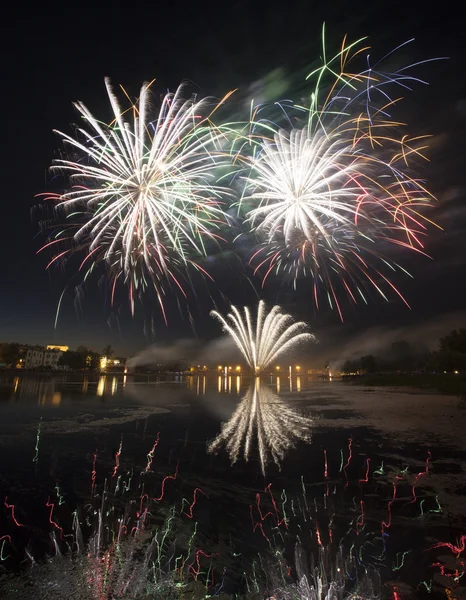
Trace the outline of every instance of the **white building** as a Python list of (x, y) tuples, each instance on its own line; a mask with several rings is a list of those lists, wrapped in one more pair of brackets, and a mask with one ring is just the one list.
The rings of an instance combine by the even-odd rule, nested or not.
[(43, 348), (37, 347), (28, 348), (26, 354), (24, 366), (25, 369), (29, 369), (36, 368), (42, 366), (44, 357), (44, 352)]
[(43, 367), (51, 367), (52, 369), (56, 369), (58, 365), (58, 359), (62, 356), (63, 352), (55, 350), (47, 350), (42, 354), (44, 354), (43, 359)]
[(48, 367), (52, 369), (56, 369), (58, 365), (58, 361), (63, 352), (55, 350), (46, 350), (40, 346), (27, 349), (24, 365), (24, 369), (32, 369), (40, 367)]

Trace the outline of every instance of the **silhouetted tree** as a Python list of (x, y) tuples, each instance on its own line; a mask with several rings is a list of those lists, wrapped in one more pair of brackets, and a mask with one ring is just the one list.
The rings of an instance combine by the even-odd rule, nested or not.
[(58, 366), (67, 366), (74, 370), (81, 370), (85, 369), (92, 370), (97, 369), (100, 365), (100, 356), (91, 350), (83, 346), (79, 346), (75, 351), (67, 351), (61, 356), (58, 362)]
[(359, 361), (355, 360), (348, 360), (343, 364), (342, 371), (343, 373), (348, 374), (355, 373), (359, 373), (360, 369), (360, 365)]
[(466, 329), (462, 328), (458, 330), (453, 330), (446, 336), (440, 338), (439, 346), (440, 352), (451, 352), (463, 354), (466, 354)]
[(21, 356), (20, 345), (17, 343), (2, 343), (0, 346), (0, 361), (5, 363), (7, 367), (15, 368)]
[(111, 345), (107, 345), (102, 351), (102, 355), (107, 357), (108, 358), (112, 357), (113, 353), (114, 355), (114, 350)]
[(377, 362), (374, 356), (372, 355), (367, 355), (362, 357), (361, 357), (359, 361), (360, 366), (360, 370), (367, 373), (375, 373), (377, 370)]

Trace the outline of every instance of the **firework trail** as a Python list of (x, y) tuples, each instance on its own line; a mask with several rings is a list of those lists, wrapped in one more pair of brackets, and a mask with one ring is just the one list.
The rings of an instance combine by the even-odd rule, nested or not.
[(211, 108), (207, 99), (185, 98), (183, 86), (163, 98), (159, 114), (152, 119), (150, 84), (143, 84), (139, 100), (124, 111), (107, 78), (105, 83), (114, 118), (109, 125), (102, 124), (81, 102), (74, 104), (87, 126), (77, 128), (75, 137), (61, 132), (57, 132), (71, 152), (69, 158), (58, 159), (52, 169), (69, 176), (71, 188), (64, 193), (43, 195), (53, 202), (58, 225), (43, 248), (59, 248), (48, 265), (65, 263), (79, 252), (82, 261), (78, 270), (85, 281), (98, 265), (103, 264), (110, 277), (113, 303), (116, 283), (123, 282), (129, 289), (131, 307), (134, 311), (134, 297), (153, 286), (162, 309), (167, 286), (173, 284), (183, 292), (184, 273), (191, 267), (204, 272), (195, 259), (207, 255), (207, 243), (220, 239), (219, 230), (227, 221), (221, 200), (229, 192), (216, 184), (216, 171), (222, 160), (223, 133), (210, 121), (210, 116), (226, 98)]
[[(342, 289), (354, 304), (358, 298), (365, 302), (372, 288), (386, 300), (388, 291), (402, 295), (383, 272), (387, 267), (393, 271), (405, 269), (385, 258), (382, 249), (394, 245), (424, 253), (423, 239), (431, 222), (424, 214), (424, 210), (432, 205), (433, 197), (412, 173), (411, 163), (416, 159), (424, 159), (425, 139), (405, 136), (402, 124), (392, 120), (389, 113), (398, 99), (391, 100), (384, 88), (390, 84), (408, 88), (416, 79), (407, 74), (406, 68), (389, 75), (381, 73), (376, 65), (358, 73), (349, 73), (348, 64), (359, 54), (367, 50), (344, 40), (341, 51), (327, 62), (324, 44), (324, 65), (308, 76), (316, 81), (308, 106), (295, 107), (298, 116), (284, 128), (271, 124), (269, 119), (259, 119), (260, 110), (253, 111), (246, 143), (242, 145), (237, 159), (244, 164), (242, 197), (238, 205), (246, 223), (259, 240), (259, 247), (250, 260), (257, 272), (264, 269), (263, 283), (270, 274), (288, 274), (295, 286), (299, 277), (310, 277), (314, 282), (313, 300), (319, 308), (319, 297), (324, 293), (331, 308), (336, 308), (343, 319), (338, 292)], [(329, 72), (336, 81), (322, 99), (323, 76)]]
[(299, 440), (310, 441), (311, 437), (312, 419), (298, 414), (266, 386), (261, 386), (258, 377), (244, 396), (230, 420), (222, 425), (222, 431), (208, 446), (208, 453), (216, 453), (223, 444), (226, 448), (233, 464), (236, 462), (242, 449), (244, 453), (244, 460), (249, 461), (253, 440), (257, 436), (260, 463), (262, 472), (265, 476), (265, 468), (271, 457), (275, 463), (279, 466), (286, 452)]
[(230, 335), (248, 363), (252, 371), (257, 374), (282, 354), (298, 344), (307, 341), (315, 341), (315, 337), (311, 334), (303, 331), (307, 326), (304, 322), (293, 322), (292, 316), (282, 313), (281, 307), (275, 305), (266, 315), (266, 304), (260, 300), (258, 307), (255, 325), (252, 321), (251, 313), (248, 307), (244, 307), (244, 315), (235, 307), (231, 306), (231, 311), (226, 318), (216, 311), (212, 311), (211, 315), (220, 321), (224, 331)]

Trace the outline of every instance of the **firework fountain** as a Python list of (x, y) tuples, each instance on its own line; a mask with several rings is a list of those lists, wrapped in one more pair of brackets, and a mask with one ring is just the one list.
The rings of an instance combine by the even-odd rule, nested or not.
[(267, 314), (265, 302), (259, 301), (256, 320), (254, 324), (249, 307), (244, 307), (244, 315), (233, 305), (226, 318), (216, 311), (212, 311), (211, 315), (220, 321), (224, 331), (230, 335), (246, 360), (254, 374), (257, 375), (268, 366), (279, 356), (301, 343), (316, 340), (313, 335), (304, 331), (307, 326), (305, 322), (293, 322), (291, 315), (284, 314), (280, 306), (274, 306)]

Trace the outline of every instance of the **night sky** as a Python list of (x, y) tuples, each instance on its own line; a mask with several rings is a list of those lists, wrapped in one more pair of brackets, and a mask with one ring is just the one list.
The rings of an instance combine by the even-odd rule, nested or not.
[[(0, 221), (0, 342), (83, 344), (99, 349), (110, 342), (120, 354), (130, 355), (155, 340), (166, 341), (196, 335), (207, 340), (220, 333), (208, 314), (213, 307), (202, 284), (190, 307), (195, 326), (173, 306), (167, 329), (155, 304), (139, 308), (135, 320), (123, 305), (116, 315), (107, 305), (105, 286), (89, 285), (77, 311), (72, 293), (65, 297), (57, 331), (53, 324), (58, 299), (71, 274), (56, 268), (46, 272), (47, 257), (36, 253), (44, 241), (38, 225), (35, 195), (51, 189), (54, 184), (47, 169), (62, 147), (53, 128), (69, 133), (77, 118), (71, 102), (79, 99), (104, 120), (110, 116), (104, 84), (105, 75), (137, 97), (141, 82), (156, 78), (157, 93), (173, 89), (185, 78), (191, 81), (200, 95), (222, 95), (231, 89), (260, 89), (261, 79), (278, 67), (290, 78), (314, 62), (319, 54), (322, 21), (326, 21), (328, 44), (337, 49), (345, 32), (353, 39), (367, 34), (375, 54), (381, 55), (412, 37), (417, 39), (398, 55), (405, 65), (429, 57), (450, 57), (446, 60), (419, 67), (417, 74), (431, 85), (418, 87), (406, 99), (396, 117), (409, 123), (411, 134), (432, 134), (429, 159), (420, 172), (440, 201), (432, 215), (445, 231), (432, 231), (425, 248), (433, 260), (406, 253), (400, 259), (416, 278), (401, 277), (395, 281), (413, 308), (411, 312), (399, 301), (384, 305), (381, 299), (370, 306), (347, 307), (343, 326), (336, 312), (325, 309), (317, 314), (304, 289), (302, 294), (272, 287), (263, 294), (267, 300), (280, 302), (298, 317), (308, 319), (326, 348), (383, 332), (400, 331), (400, 335), (433, 337), (443, 328), (466, 325), (466, 219), (465, 198), (466, 80), (464, 76), (465, 47), (463, 21), (450, 2), (435, 3), (435, 11), (425, 2), (285, 2), (244, 0), (240, 2), (52, 3), (9, 3), (2, 11), (2, 80), (2, 217)], [(226, 268), (222, 256), (214, 267), (220, 309), (227, 308), (221, 294), (236, 302), (255, 302), (256, 294), (243, 273)]]

